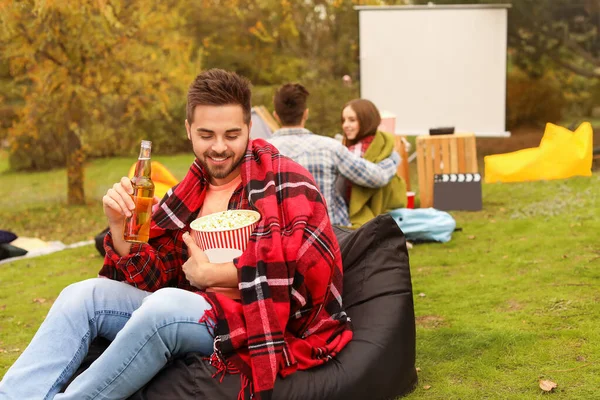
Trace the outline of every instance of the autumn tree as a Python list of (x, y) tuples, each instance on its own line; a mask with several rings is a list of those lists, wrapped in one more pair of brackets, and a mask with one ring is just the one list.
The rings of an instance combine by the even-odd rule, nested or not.
[(233, 69), (249, 77), (253, 83), (261, 85), (277, 84), (292, 80), (307, 80), (340, 79), (345, 74), (357, 75), (358, 65), (358, 14), (354, 5), (393, 5), (404, 4), (406, 0), (308, 0), (302, 1), (276, 0), (204, 0), (196, 4), (197, 10), (192, 16), (195, 33), (203, 50), (203, 59), (206, 66), (218, 66)]
[(513, 0), (509, 28), (509, 45), (517, 51), (516, 61), (520, 67), (540, 77), (546, 67), (554, 66), (585, 78), (600, 79), (600, 0)]
[(138, 146), (134, 142), (140, 139), (139, 123), (150, 118), (171, 119), (170, 107), (174, 98), (184, 98), (187, 86), (199, 69), (194, 57), (193, 40), (186, 34), (187, 12), (186, 2), (174, 0), (141, 2), (122, 0), (0, 0), (0, 44), (2, 48), (1, 58), (10, 65), (10, 73), (18, 87), (24, 106), (17, 108), (17, 120), (9, 131), (11, 154), (26, 151), (33, 155), (22, 168), (38, 168), (36, 156), (53, 155), (59, 164), (64, 158), (67, 168), (68, 204), (81, 204), (85, 203), (84, 184), (84, 162), (89, 151), (98, 146)]

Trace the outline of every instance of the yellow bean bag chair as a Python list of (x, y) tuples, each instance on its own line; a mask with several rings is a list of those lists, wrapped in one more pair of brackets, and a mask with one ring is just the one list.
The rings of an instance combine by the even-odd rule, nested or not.
[[(151, 178), (155, 185), (155, 191), (154, 195), (160, 199), (162, 199), (168, 190), (179, 182), (166, 167), (157, 161), (151, 161)], [(130, 169), (128, 175), (129, 179), (134, 176), (135, 172), (136, 163), (134, 163)]]
[(563, 127), (548, 123), (539, 147), (526, 149), (504, 154), (492, 155), (484, 157), (485, 169), (485, 183), (504, 182), (515, 182), (562, 179), (574, 176), (592, 176), (593, 131), (590, 122), (584, 122), (573, 132)]

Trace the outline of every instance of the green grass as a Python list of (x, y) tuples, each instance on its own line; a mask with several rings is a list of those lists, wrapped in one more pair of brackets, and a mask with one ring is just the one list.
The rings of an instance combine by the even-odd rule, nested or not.
[[(532, 399), (546, 396), (538, 387), (538, 379), (550, 379), (558, 384), (552, 399), (595, 399), (600, 383), (600, 309), (596, 306), (600, 299), (600, 249), (598, 216), (600, 212), (600, 177), (596, 176), (555, 181), (512, 184), (483, 184), (484, 210), (480, 212), (453, 212), (460, 230), (448, 244), (417, 245), (410, 252), (417, 326), (417, 366), (420, 370), (418, 388), (406, 399)], [(12, 230), (23, 236), (37, 236), (41, 233), (48, 239), (72, 242), (91, 237), (104, 227), (100, 199), (110, 184), (126, 173), (132, 161), (127, 158), (92, 161), (87, 169), (89, 206), (73, 210), (64, 206), (64, 171), (29, 174), (0, 173), (0, 228)], [(96, 275), (102, 262), (92, 245), (44, 256), (0, 265), (0, 377), (4, 374), (30, 340), (61, 289), (70, 283)], [(183, 176), (191, 160), (187, 155), (160, 159), (179, 179)], [(30, 186), (40, 183), (35, 200), (29, 196)]]
[(410, 253), (417, 324), (417, 365), (420, 369), (418, 389), (406, 399), (529, 399), (541, 396), (538, 382), (540, 378), (552, 380), (559, 385), (553, 398), (576, 399), (595, 399), (600, 381), (600, 334), (597, 323), (600, 317), (600, 310), (596, 305), (599, 299), (600, 257), (597, 216), (600, 212), (600, 179), (596, 176), (590, 178), (574, 178), (562, 181), (484, 185), (484, 211), (475, 213), (457, 212), (453, 214), (463, 231), (455, 233), (451, 242), (443, 245), (436, 244), (416, 246)]

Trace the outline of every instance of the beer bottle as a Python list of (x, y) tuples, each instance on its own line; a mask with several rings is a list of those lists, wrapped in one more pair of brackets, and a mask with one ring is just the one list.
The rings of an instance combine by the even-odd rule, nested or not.
[(132, 196), (135, 206), (131, 216), (126, 218), (124, 228), (124, 240), (133, 243), (147, 243), (149, 238), (149, 234), (153, 201), (154, 191), (155, 186), (151, 179), (151, 142), (146, 140), (142, 140), (141, 145), (140, 152), (135, 170), (135, 174), (131, 180), (133, 188), (133, 192)]

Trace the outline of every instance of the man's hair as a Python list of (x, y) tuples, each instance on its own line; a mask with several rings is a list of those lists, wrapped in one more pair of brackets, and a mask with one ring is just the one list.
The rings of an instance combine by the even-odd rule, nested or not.
[[(352, 145), (356, 143), (360, 140), (368, 136), (373, 135), (377, 132), (377, 129), (381, 122), (381, 117), (378, 109), (372, 102), (366, 99), (354, 99), (344, 105), (342, 112), (349, 105), (356, 114), (359, 125), (359, 131), (355, 139), (346, 141), (346, 145)], [(343, 115), (342, 117), (342, 123), (343, 121)]]
[(287, 83), (280, 87), (276, 92), (274, 98), (274, 108), (283, 126), (291, 126), (298, 125), (301, 123), (304, 112), (307, 108), (307, 98), (309, 93), (305, 87), (300, 84)]
[(215, 68), (204, 71), (197, 76), (189, 88), (187, 98), (186, 117), (190, 125), (193, 121), (195, 108), (199, 105), (219, 106), (224, 105), (239, 105), (242, 107), (245, 123), (249, 124), (251, 117), (251, 84), (248, 79), (235, 73)]

